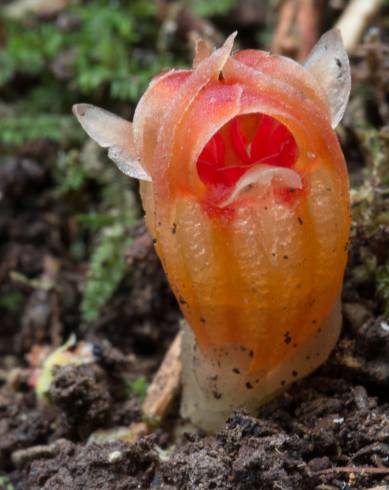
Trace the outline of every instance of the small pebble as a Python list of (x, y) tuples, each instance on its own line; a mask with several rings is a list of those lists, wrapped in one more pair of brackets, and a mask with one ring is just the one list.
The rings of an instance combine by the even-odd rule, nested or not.
[(121, 461), (123, 457), (123, 455), (121, 451), (116, 450), (116, 451), (111, 452), (108, 456), (108, 461), (111, 463), (116, 463)]

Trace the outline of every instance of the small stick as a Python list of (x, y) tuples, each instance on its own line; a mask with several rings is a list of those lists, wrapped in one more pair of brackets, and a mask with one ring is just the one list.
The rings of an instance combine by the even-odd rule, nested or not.
[(322, 470), (315, 472), (316, 475), (321, 474), (342, 473), (355, 473), (364, 474), (362, 473), (371, 474), (389, 474), (389, 467), (333, 467), (335, 468), (330, 468)]
[(180, 384), (181, 372), (182, 368), (180, 359), (182, 336), (181, 330), (177, 335), (169, 349), (161, 365), (148, 389), (146, 397), (143, 404), (143, 411), (146, 418), (152, 421), (163, 419), (166, 415), (175, 396), (178, 391)]
[(19, 469), (24, 467), (27, 464), (37, 459), (50, 459), (56, 457), (60, 453), (62, 449), (68, 449), (72, 444), (71, 442), (65, 439), (60, 438), (50, 444), (46, 445), (38, 445), (13, 451), (11, 455), (11, 460), (15, 467)]
[(303, 62), (307, 57), (319, 38), (319, 19), (321, 11), (318, 3), (311, 0), (300, 0), (297, 16), (297, 22), (300, 36), (300, 40), (297, 58), (298, 62)]
[(290, 50), (293, 46), (293, 42), (291, 42), (290, 36), (289, 32), (293, 23), (297, 7), (296, 0), (284, 0), (280, 8), (278, 15), (277, 25), (273, 37), (271, 48), (272, 53), (278, 54), (283, 53)]
[(384, 4), (384, 0), (351, 0), (347, 7), (337, 22), (336, 27), (340, 29), (346, 50), (350, 53), (354, 51), (360, 41), (363, 34), (370, 22), (378, 13), (380, 9)]
[(272, 43), (271, 51), (276, 54), (284, 54), (293, 55), (299, 62), (304, 61), (311, 50), (317, 41), (319, 36), (319, 18), (321, 14), (321, 6), (312, 0), (285, 0), (282, 4), (279, 12), (277, 24)]
[(369, 488), (368, 490), (388, 490), (388, 486), (386, 485), (379, 485), (381, 486), (377, 486)]

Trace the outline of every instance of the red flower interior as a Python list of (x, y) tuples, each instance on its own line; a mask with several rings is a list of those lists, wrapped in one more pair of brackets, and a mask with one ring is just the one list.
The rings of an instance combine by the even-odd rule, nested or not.
[(286, 126), (270, 116), (263, 114), (236, 116), (214, 135), (204, 148), (197, 161), (197, 168), (198, 174), (203, 183), (212, 188), (229, 188), (235, 185), (242, 175), (254, 165), (259, 164), (286, 167), (293, 167), (298, 157), (298, 150), (296, 142), (293, 136)]

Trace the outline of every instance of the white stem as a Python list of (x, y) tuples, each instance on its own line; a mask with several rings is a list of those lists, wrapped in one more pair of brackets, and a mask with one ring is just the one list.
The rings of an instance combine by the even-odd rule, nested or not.
[(250, 356), (248, 351), (238, 346), (228, 346), (214, 349), (206, 355), (199, 348), (193, 333), (188, 326), (184, 327), (182, 351), (181, 355), (183, 367), (182, 379), (183, 385), (181, 408), (181, 416), (188, 419), (197, 426), (207, 431), (217, 431), (234, 410), (243, 409), (254, 415), (260, 406), (275, 396), (289, 385), (310, 373), (325, 361), (335, 345), (339, 335), (341, 326), (340, 296), (335, 303), (331, 311), (323, 321), (316, 334), (304, 344), (297, 348), (287, 361), (277, 366), (268, 373), (255, 373), (245, 374), (245, 368), (250, 364)]

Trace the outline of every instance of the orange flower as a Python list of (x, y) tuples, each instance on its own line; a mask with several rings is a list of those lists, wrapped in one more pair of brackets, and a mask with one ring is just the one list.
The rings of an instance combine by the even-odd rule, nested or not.
[[(339, 319), (327, 327), (328, 317), (340, 294), (346, 261), (350, 218), (347, 168), (334, 129), (344, 112), (350, 88), (348, 59), (337, 31), (330, 31), (319, 41), (304, 67), (288, 59), (257, 50), (246, 50), (230, 55), (235, 35), (230, 36), (221, 48), (209, 54), (203, 42), (198, 44), (193, 70), (173, 70), (154, 79), (136, 108), (133, 124), (85, 104), (76, 105), (75, 113), (86, 131), (103, 146), (108, 147), (111, 158), (129, 175), (141, 179), (141, 194), (148, 227), (156, 242), (156, 249), (175, 295), (200, 347), (202, 362), (221, 362), (217, 352), (237, 349), (246, 354), (239, 357), (228, 354), (230, 367), (246, 374), (245, 383), (251, 385), (293, 359), (298, 351), (300, 371), (278, 381), (284, 385), (312, 369), (327, 356), (337, 337)], [(301, 356), (312, 357), (306, 352), (308, 344), (318, 346), (318, 341), (324, 348), (312, 353), (318, 360), (305, 359), (305, 368)]]

